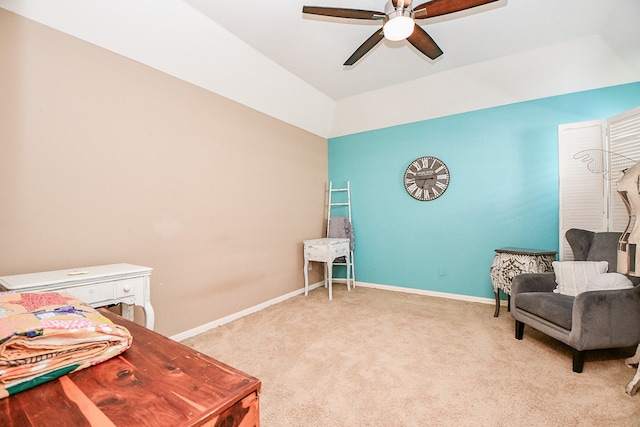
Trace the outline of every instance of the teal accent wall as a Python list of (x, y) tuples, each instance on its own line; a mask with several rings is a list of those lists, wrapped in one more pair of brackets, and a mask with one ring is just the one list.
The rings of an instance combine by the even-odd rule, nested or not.
[[(506, 246), (558, 250), (558, 163), (557, 126), (561, 124), (606, 118), (640, 105), (640, 82), (629, 84), (524, 102), (329, 139), (329, 179), (337, 186), (343, 186), (348, 179), (351, 185), (352, 213), (356, 241), (355, 254), (357, 281), (480, 297), (493, 297), (489, 271), (495, 249)], [(439, 199), (427, 202), (416, 201), (407, 194), (403, 185), (403, 174), (412, 160), (427, 155), (437, 157), (446, 163), (451, 173), (450, 187)]]

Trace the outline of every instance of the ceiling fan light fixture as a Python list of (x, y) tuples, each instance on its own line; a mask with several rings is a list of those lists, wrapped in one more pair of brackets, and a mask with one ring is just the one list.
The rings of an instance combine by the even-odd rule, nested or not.
[(405, 39), (413, 33), (415, 24), (413, 19), (409, 10), (405, 10), (403, 11), (396, 11), (392, 12), (388, 15), (388, 19), (383, 26), (384, 37), (389, 40), (393, 41), (397, 41)]

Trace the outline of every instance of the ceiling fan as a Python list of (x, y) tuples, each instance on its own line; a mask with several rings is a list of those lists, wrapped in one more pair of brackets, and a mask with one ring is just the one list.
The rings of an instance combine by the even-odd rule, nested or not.
[(406, 39), (423, 54), (432, 59), (439, 57), (443, 52), (435, 42), (420, 26), (415, 23), (415, 19), (430, 18), (461, 11), (493, 2), (499, 0), (433, 0), (425, 2), (414, 8), (411, 7), (412, 0), (389, 0), (385, 6), (384, 12), (356, 9), (310, 6), (303, 6), (303, 13), (333, 17), (368, 20), (379, 20), (383, 21), (383, 27), (378, 30), (361, 45), (347, 60), (344, 65), (349, 66), (353, 65), (384, 38), (394, 41)]

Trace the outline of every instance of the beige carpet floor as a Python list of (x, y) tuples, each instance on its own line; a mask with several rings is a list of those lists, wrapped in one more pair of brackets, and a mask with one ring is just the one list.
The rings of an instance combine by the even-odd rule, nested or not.
[(329, 301), (324, 287), (311, 291), (308, 297), (298, 296), (184, 341), (186, 345), (261, 379), (261, 421), (263, 427), (391, 426), (640, 426), (640, 393), (629, 397), (624, 389), (636, 371), (624, 365), (624, 358), (633, 354), (633, 349), (588, 352), (583, 374), (576, 374), (571, 371), (571, 349), (526, 326), (523, 342), (514, 339), (514, 321), (503, 306), (499, 318), (492, 317), (495, 306), (360, 287), (347, 293), (345, 285), (335, 285), (333, 301)]

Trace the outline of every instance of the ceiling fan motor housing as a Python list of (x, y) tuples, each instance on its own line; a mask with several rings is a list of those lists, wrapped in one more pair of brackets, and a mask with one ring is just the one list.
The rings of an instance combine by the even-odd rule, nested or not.
[(400, 1), (402, 0), (395, 0), (395, 6), (394, 4), (394, 0), (390, 0), (385, 6), (385, 14), (383, 27), (384, 37), (392, 41), (397, 41), (405, 39), (412, 34), (414, 26), (414, 18), (410, 0)]

